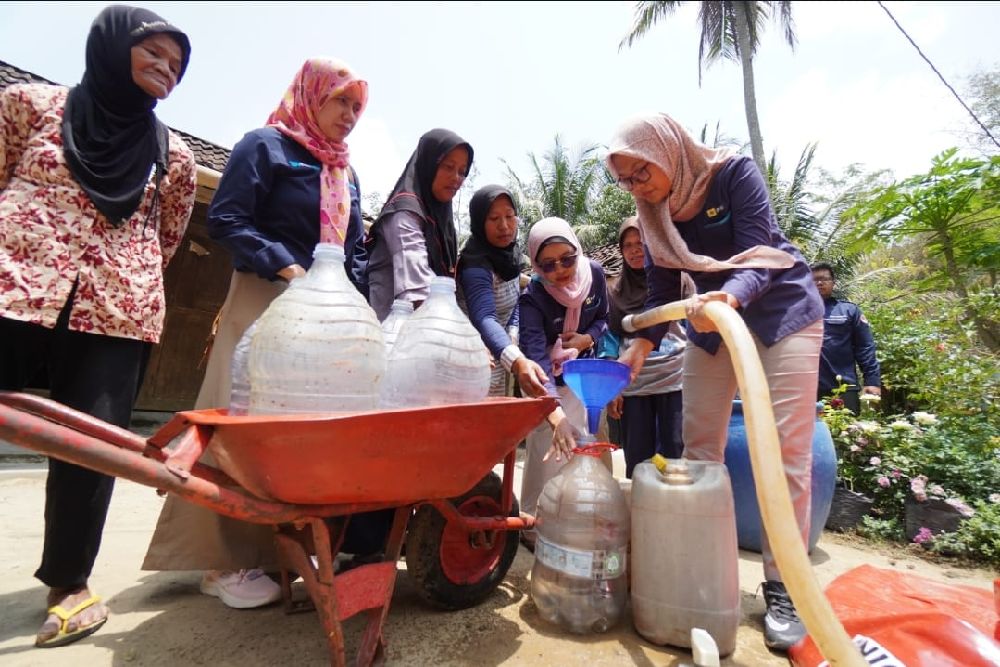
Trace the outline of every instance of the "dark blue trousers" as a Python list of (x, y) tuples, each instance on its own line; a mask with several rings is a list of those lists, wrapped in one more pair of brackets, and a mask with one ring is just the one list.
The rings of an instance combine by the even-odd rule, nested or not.
[(624, 397), (621, 431), (622, 445), (626, 461), (626, 476), (630, 479), (636, 465), (658, 453), (668, 458), (679, 459), (683, 451), (682, 430), (682, 391), (676, 391), (657, 395)]

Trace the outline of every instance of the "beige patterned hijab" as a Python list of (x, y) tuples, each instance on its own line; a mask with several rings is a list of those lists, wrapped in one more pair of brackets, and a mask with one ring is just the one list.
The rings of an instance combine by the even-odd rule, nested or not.
[(689, 220), (702, 210), (714, 175), (733, 155), (731, 151), (712, 149), (695, 141), (680, 124), (664, 113), (647, 113), (630, 119), (621, 125), (610, 142), (607, 163), (612, 175), (618, 176), (610, 158), (617, 153), (656, 165), (672, 179), (672, 188), (666, 200), (654, 205), (636, 198), (637, 211), (644, 240), (657, 266), (695, 271), (718, 271), (746, 268), (788, 269), (795, 261), (791, 255), (776, 248), (758, 245), (724, 260), (691, 253), (675, 227), (674, 219)]

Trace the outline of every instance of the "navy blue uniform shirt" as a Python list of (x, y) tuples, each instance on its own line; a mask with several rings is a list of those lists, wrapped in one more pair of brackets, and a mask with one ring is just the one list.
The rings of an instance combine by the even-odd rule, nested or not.
[[(519, 298), (520, 335), (519, 346), (525, 356), (539, 364), (550, 380), (546, 385), (550, 395), (558, 397), (553, 380), (551, 359), (548, 353), (563, 330), (563, 323), (566, 309), (545, 291), (540, 279), (536, 275)], [(592, 283), (590, 291), (582, 306), (577, 332), (591, 335), (595, 344), (590, 350), (580, 354), (580, 358), (592, 357), (596, 350), (596, 344), (606, 332), (609, 304), (603, 267), (595, 261), (588, 259), (592, 272)], [(555, 383), (564, 384), (560, 375)]]
[[(831, 297), (825, 300), (824, 327), (823, 342), (819, 368), (819, 390), (821, 395), (827, 395), (842, 383), (860, 386), (880, 386), (880, 367), (876, 357), (875, 345), (870, 326), (856, 304)], [(861, 367), (864, 380), (863, 385), (858, 382), (857, 366)]]
[[(795, 264), (789, 269), (745, 269), (711, 272), (689, 272), (700, 293), (720, 290), (734, 295), (741, 304), (739, 311), (749, 329), (766, 347), (820, 319), (824, 306), (813, 281), (811, 269), (797, 249), (787, 241), (774, 221), (765, 184), (754, 162), (749, 157), (735, 157), (722, 166), (712, 180), (703, 210), (689, 221), (675, 221), (676, 228), (691, 252), (723, 260), (757, 245), (766, 245), (785, 251), (795, 258)], [(680, 270), (655, 266), (647, 250), (646, 268), (649, 291), (646, 309), (681, 299)], [(718, 333), (696, 333), (688, 323), (687, 332), (691, 342), (713, 355), (722, 341)], [(642, 331), (640, 335), (658, 346), (669, 325), (665, 323)]]
[[(277, 271), (292, 264), (298, 264), (307, 269), (311, 266), (313, 249), (319, 241), (319, 213), (321, 164), (308, 150), (273, 127), (265, 127), (248, 132), (234, 147), (207, 216), (209, 235), (230, 250), (235, 270), (253, 273), (267, 280), (276, 280)], [(363, 228), (360, 206), (360, 195), (355, 176), (350, 184), (351, 210), (345, 245), (347, 275), (363, 294), (362, 276), (366, 257), (362, 244)]]

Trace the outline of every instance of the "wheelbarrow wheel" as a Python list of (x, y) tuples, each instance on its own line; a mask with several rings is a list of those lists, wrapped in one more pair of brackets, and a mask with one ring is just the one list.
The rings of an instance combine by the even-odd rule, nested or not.
[[(491, 544), (475, 545), (476, 536), (453, 522), (448, 522), (433, 506), (425, 505), (420, 507), (409, 521), (406, 542), (406, 556), (407, 570), (416, 583), (420, 596), (429, 603), (448, 610), (464, 609), (480, 603), (501, 583), (515, 558), (519, 542), (519, 531), (495, 531)], [(502, 514), (501, 505), (502, 482), (496, 474), (491, 472), (470, 491), (451, 501), (460, 513), (466, 516), (496, 516)], [(520, 507), (514, 497), (510, 515), (518, 516)]]

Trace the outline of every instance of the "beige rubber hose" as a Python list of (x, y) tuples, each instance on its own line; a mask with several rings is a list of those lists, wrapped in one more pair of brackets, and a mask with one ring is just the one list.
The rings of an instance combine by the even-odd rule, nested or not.
[[(753, 340), (742, 318), (728, 305), (719, 300), (706, 303), (703, 311), (716, 325), (729, 350), (742, 400), (748, 445), (757, 497), (764, 526), (778, 569), (807, 630), (821, 653), (831, 666), (866, 667), (865, 662), (832, 609), (813, 574), (809, 558), (796, 521), (782, 463), (779, 441), (767, 381)], [(623, 329), (633, 331), (671, 320), (686, 318), (686, 301), (677, 301), (623, 319)]]

